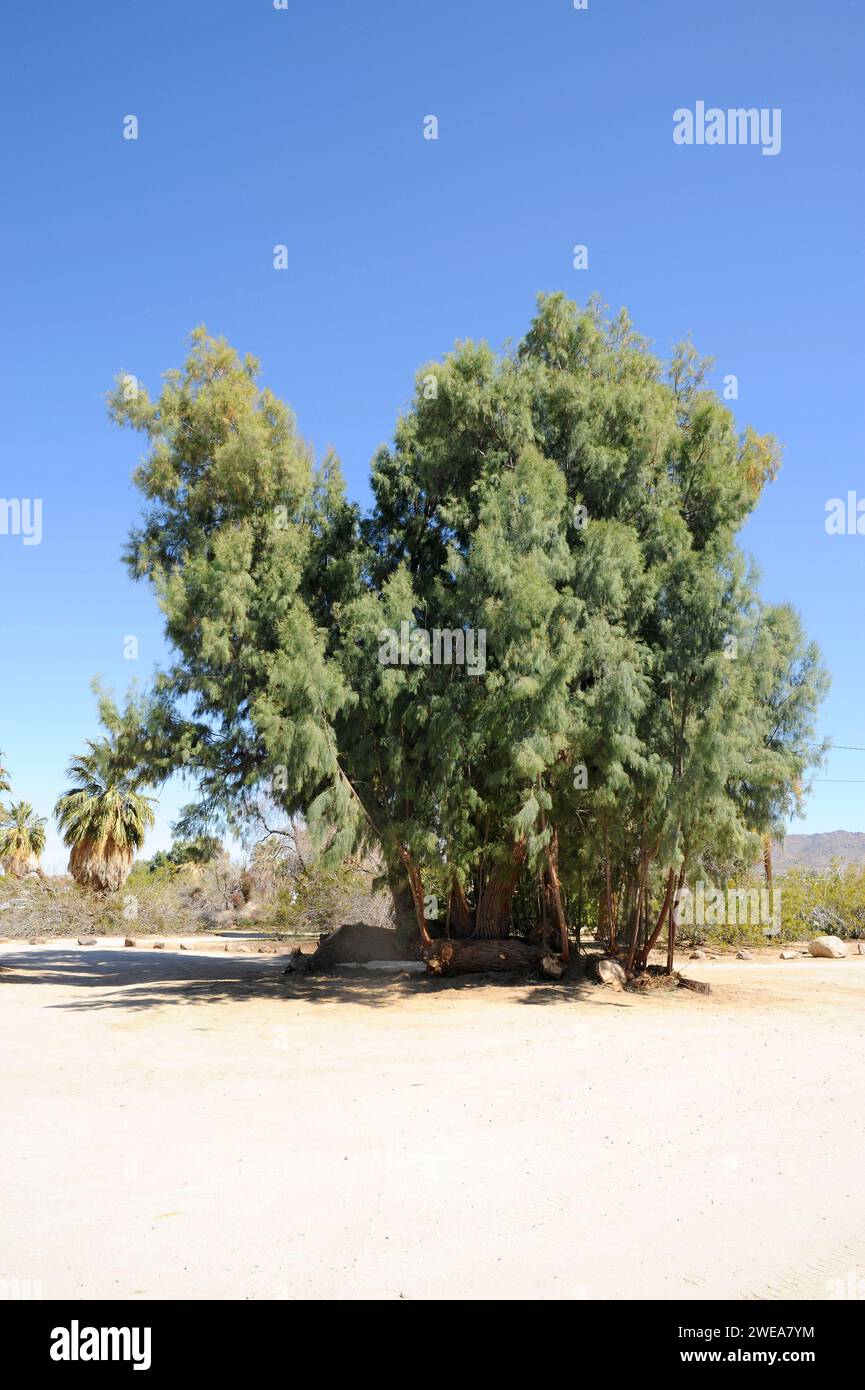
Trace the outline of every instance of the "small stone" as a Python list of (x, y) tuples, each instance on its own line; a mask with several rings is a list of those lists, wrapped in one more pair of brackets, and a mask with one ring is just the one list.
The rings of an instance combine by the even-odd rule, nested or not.
[(809, 946), (810, 954), (815, 957), (839, 959), (847, 956), (848, 952), (846, 943), (833, 936), (821, 936), (811, 941)]

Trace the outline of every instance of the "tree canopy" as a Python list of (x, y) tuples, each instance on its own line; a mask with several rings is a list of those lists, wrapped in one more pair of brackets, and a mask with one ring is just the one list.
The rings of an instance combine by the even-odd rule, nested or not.
[(622, 313), (608, 321), (596, 301), (581, 310), (556, 293), (542, 298), (523, 342), (507, 355), (468, 341), (418, 371), (414, 397), (372, 465), (373, 506), (365, 516), (349, 501), (335, 456), (316, 466), (288, 408), (258, 383), (258, 364), (198, 329), (184, 369), (169, 373), (159, 397), (117, 389), (110, 404), (114, 419), (143, 433), (149, 449), (135, 476), (145, 515), (127, 545), (127, 563), (158, 595), (175, 661), (122, 712), (104, 700), (103, 714), (127, 759), (154, 777), (185, 770), (197, 789), (181, 831), (191, 835), (240, 822), (264, 796), (287, 815), (301, 814), (335, 858), (379, 846), (403, 929), (494, 937), (508, 934), (521, 901), (540, 932), (567, 944), (566, 919), (576, 900), (596, 903), (609, 936), (625, 933), (631, 965), (656, 937), (687, 866), (755, 861), (763, 833), (778, 830), (800, 799), (807, 771), (821, 756), (813, 725), (827, 677), (792, 608), (766, 604), (735, 537), (780, 465), (775, 439), (737, 426), (729, 409), (706, 384), (709, 364), (685, 343), (663, 364)]

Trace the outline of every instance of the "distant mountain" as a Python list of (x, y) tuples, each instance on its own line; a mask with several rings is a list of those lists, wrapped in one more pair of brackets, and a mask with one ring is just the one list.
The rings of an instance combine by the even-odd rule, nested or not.
[(792, 867), (819, 870), (826, 869), (834, 858), (846, 864), (865, 864), (865, 833), (840, 830), (832, 832), (805, 834), (788, 834), (783, 846), (773, 846), (773, 867), (779, 874)]

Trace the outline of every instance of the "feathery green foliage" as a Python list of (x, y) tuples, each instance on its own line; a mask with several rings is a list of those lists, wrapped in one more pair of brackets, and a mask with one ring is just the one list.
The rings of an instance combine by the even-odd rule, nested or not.
[[(335, 458), (315, 469), (287, 408), (256, 384), (257, 364), (197, 329), (184, 371), (170, 374), (160, 398), (113, 396), (113, 418), (145, 433), (150, 449), (135, 478), (145, 500), (144, 523), (129, 540), (127, 564), (158, 593), (176, 662), (122, 713), (104, 701), (103, 715), (125, 757), (155, 777), (180, 769), (192, 778), (198, 796), (181, 832), (239, 822), (263, 796), (287, 814), (303, 814), (336, 859), (375, 843), (383, 852), (399, 918), (427, 931), (425, 889), (445, 883), (436, 929), (495, 936), (509, 931), (516, 897), (531, 888), (542, 921), (586, 900), (603, 901), (604, 929), (627, 943), (629, 962), (645, 955), (678, 878), (704, 863), (753, 863), (762, 833), (780, 826), (801, 797), (805, 775), (822, 754), (812, 726), (827, 678), (792, 609), (764, 605), (735, 537), (780, 463), (775, 440), (737, 427), (730, 411), (706, 385), (709, 364), (685, 343), (665, 366), (622, 314), (608, 322), (597, 301), (580, 311), (562, 295), (545, 296), (520, 348), (502, 357), (470, 341), (419, 371), (414, 400), (372, 465), (373, 508), (365, 518), (348, 502)], [(486, 633), (485, 663), (430, 661), (427, 633)], [(415, 657), (387, 637), (406, 625)]]

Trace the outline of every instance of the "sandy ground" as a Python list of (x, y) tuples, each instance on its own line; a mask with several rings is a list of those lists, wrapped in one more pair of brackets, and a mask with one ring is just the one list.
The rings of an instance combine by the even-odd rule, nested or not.
[(11, 944), (0, 946), (0, 1281), (32, 1281), (45, 1298), (743, 1298), (825, 1298), (841, 1287), (865, 1289), (865, 1030), (865, 959), (689, 963), (688, 973), (713, 985), (709, 998), (683, 991), (641, 997), (584, 985), (444, 985), (421, 977), (285, 978), (280, 957)]

